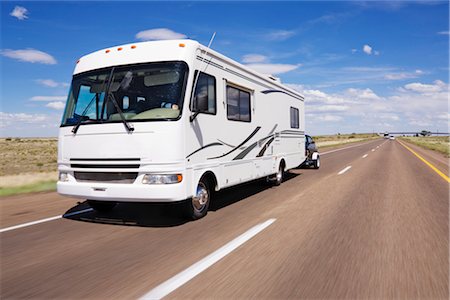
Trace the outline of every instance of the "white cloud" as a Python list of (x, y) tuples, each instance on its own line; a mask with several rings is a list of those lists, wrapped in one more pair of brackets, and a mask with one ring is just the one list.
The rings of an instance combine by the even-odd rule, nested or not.
[(325, 99), (329, 96), (327, 94), (319, 90), (304, 90), (305, 94), (311, 96)]
[(264, 74), (273, 75), (285, 73), (292, 71), (296, 69), (302, 65), (298, 64), (296, 65), (290, 64), (281, 64), (261, 63), (256, 63), (254, 64), (247, 64), (248, 67), (256, 71)]
[(57, 82), (51, 79), (37, 79), (36, 82), (44, 86), (49, 87), (55, 88), (58, 87), (68, 87), (69, 85), (68, 83), (62, 82)]
[(359, 50), (355, 49), (351, 49), (352, 54), (353, 53), (355, 53)]
[(0, 54), (6, 57), (7, 57), (19, 60), (19, 61), (35, 63), (50, 64), (56, 64), (57, 62), (55, 58), (49, 54), (38, 50), (32, 49), (22, 49), (16, 50), (6, 49), (2, 49), (4, 50), (0, 50)]
[(36, 82), (44, 86), (49, 87), (55, 88), (56, 87), (69, 87), (67, 86), (71, 85), (66, 82), (57, 82), (52, 79), (37, 79)]
[(0, 136), (7, 137), (34, 137), (57, 136), (58, 126), (61, 118), (60, 113), (45, 114), (25, 113), (12, 113), (0, 112), (0, 129)]
[(285, 30), (275, 30), (273, 31), (268, 33), (266, 36), (267, 39), (273, 41), (283, 41), (288, 39), (294, 35), (295, 35), (295, 31)]
[(308, 105), (306, 109), (306, 110), (308, 113), (315, 112), (344, 112), (350, 109), (351, 109), (351, 107), (347, 105), (316, 105), (309, 107)]
[(155, 29), (151, 29), (143, 31), (141, 31), (136, 34), (136, 38), (143, 41), (156, 40), (167, 40), (180, 39), (184, 39), (188, 37), (184, 34), (175, 32), (167, 28), (157, 28)]
[(381, 98), (370, 89), (368, 88), (364, 89), (360, 89), (350, 88), (346, 90), (346, 93), (350, 96), (356, 98), (371, 100), (377, 100)]
[(64, 101), (66, 100), (67, 96), (33, 96), (33, 97), (29, 99), (32, 101)]
[(384, 75), (384, 78), (388, 80), (399, 80), (415, 78), (419, 77), (419, 76), (424, 74), (425, 73), (421, 70), (418, 69), (413, 72), (405, 72), (389, 73)]
[(441, 31), (436, 34), (443, 35), (450, 35), (450, 32), (448, 31)]
[(50, 102), (44, 106), (54, 109), (59, 110), (63, 110), (65, 107), (65, 103), (60, 101), (55, 101), (57, 102)]
[(17, 123), (38, 124), (45, 122), (49, 119), (47, 115), (42, 114), (38, 114), (16, 113), (8, 113), (0, 112), (0, 119), (1, 121), (0, 126), (3, 127), (10, 125), (15, 122)]
[(335, 115), (322, 115), (320, 116), (315, 116), (316, 120), (327, 122), (333, 122), (342, 121), (343, 118), (341, 116)]
[(413, 83), (407, 84), (403, 87), (407, 90), (408, 90), (421, 93), (434, 93), (438, 92), (443, 91), (446, 87), (445, 83), (439, 80), (435, 80), (433, 84)]
[(10, 16), (12, 16), (18, 19), (19, 20), (24, 20), (28, 18), (27, 13), (28, 15), (28, 10), (26, 8), (19, 6), (15, 6), (15, 7), (11, 13), (10, 12)]
[(399, 121), (400, 119), (400, 118), (397, 114), (391, 113), (382, 113), (378, 114), (379, 115), (377, 116), (381, 119), (393, 121)]
[[(387, 130), (403, 131), (430, 130), (448, 131), (450, 114), (448, 112), (449, 84), (437, 79), (432, 83), (425, 83), (417, 82), (408, 84), (396, 89), (392, 89), (389, 95), (379, 95), (374, 90), (367, 88), (350, 88), (334, 93), (328, 93), (320, 89), (308, 89), (301, 85), (289, 84), (290, 87), (299, 91), (305, 95), (306, 126), (309, 132), (313, 134), (321, 133), (352, 132), (383, 132)], [(421, 69), (415, 72), (422, 73)]]
[(371, 55), (372, 53), (372, 49), (374, 49), (370, 46), (366, 44), (363, 46), (363, 53), (364, 51), (367, 55)]
[(246, 54), (248, 55), (244, 55), (241, 62), (250, 64), (253, 63), (261, 63), (266, 62), (268, 61), (268, 57), (260, 54)]

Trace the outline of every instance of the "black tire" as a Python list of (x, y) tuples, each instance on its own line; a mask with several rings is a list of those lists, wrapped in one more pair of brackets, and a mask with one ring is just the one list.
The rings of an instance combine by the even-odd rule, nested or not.
[(275, 186), (279, 186), (283, 182), (284, 176), (284, 167), (283, 163), (280, 163), (278, 170), (278, 172), (274, 175), (272, 181), (273, 179), (273, 185)]
[(99, 212), (107, 212), (112, 210), (117, 204), (117, 202), (107, 201), (101, 201), (91, 200), (87, 200), (88, 203), (90, 207)]
[(211, 195), (212, 195), (210, 183), (203, 177), (199, 182), (196, 190), (196, 194), (190, 199), (186, 200), (183, 204), (183, 215), (189, 219), (194, 220), (200, 219), (206, 215), (208, 211), (211, 200)]
[(320, 167), (320, 156), (318, 156), (316, 160), (315, 159), (313, 165), (314, 169), (319, 169)]

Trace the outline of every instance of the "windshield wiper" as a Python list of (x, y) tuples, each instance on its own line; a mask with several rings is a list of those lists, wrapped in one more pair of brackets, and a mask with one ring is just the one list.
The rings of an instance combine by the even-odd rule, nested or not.
[(74, 134), (76, 134), (81, 124), (84, 120), (89, 120), (89, 117), (85, 118), (85, 114), (86, 114), (90, 107), (94, 102), (95, 98), (96, 100), (97, 95), (95, 95), (90, 101), (86, 108), (85, 109), (82, 113), (83, 114), (79, 115), (79, 119), (76, 125), (73, 127), (72, 132)]
[(124, 125), (128, 133), (132, 132), (134, 131), (134, 127), (130, 124), (127, 121), (114, 96), (112, 93), (108, 93), (107, 99), (111, 99), (115, 107), (118, 112), (122, 122)]
[[(112, 69), (107, 87), (106, 94), (106, 99), (102, 107), (106, 107), (108, 101), (111, 99), (113, 104), (118, 112), (122, 122), (124, 125), (128, 133), (129, 133), (134, 131), (134, 127), (128, 123), (114, 96), (110, 91), (112, 85), (114, 81), (114, 77), (113, 76), (115, 68), (113, 67)], [(130, 81), (130, 79), (127, 72), (127, 74), (123, 79), (119, 86), (119, 90), (123, 85), (129, 85)]]

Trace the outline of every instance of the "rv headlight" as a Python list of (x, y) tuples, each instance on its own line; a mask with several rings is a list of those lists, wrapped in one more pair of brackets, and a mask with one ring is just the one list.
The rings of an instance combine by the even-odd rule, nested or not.
[(181, 174), (145, 174), (142, 180), (143, 185), (144, 184), (170, 184), (177, 183), (181, 182), (183, 178)]
[(59, 175), (59, 181), (64, 182), (65, 182), (69, 181), (69, 177), (67, 173), (63, 172), (60, 172)]

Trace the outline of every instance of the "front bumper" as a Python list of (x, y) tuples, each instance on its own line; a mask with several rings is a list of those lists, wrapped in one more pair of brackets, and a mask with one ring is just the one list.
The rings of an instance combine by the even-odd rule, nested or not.
[(169, 184), (157, 184), (153, 185), (135, 184), (118, 184), (90, 182), (59, 182), (57, 184), (57, 192), (62, 195), (84, 199), (109, 201), (132, 202), (173, 202), (187, 199), (186, 186), (185, 180), (179, 183)]

